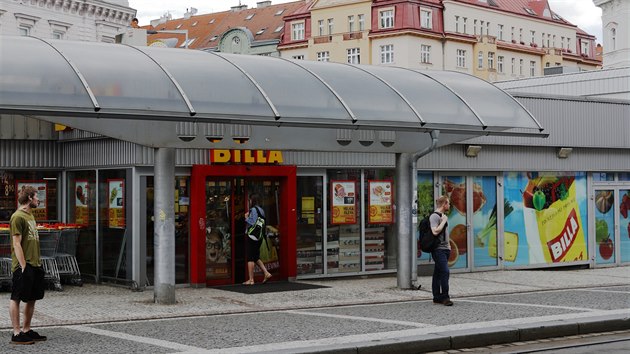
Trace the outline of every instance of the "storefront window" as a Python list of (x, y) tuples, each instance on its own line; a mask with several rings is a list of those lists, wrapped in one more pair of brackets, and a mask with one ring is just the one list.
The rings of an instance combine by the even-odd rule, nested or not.
[(618, 173), (618, 180), (621, 181), (630, 181), (630, 173), (626, 173), (628, 172), (624, 173)]
[[(417, 214), (418, 222), (431, 213), (434, 209), (434, 202), (435, 198), (434, 193), (434, 182), (433, 173), (429, 172), (417, 172)], [(417, 254), (419, 260), (428, 261), (430, 257), (430, 253), (423, 253), (421, 250), (419, 240), (419, 233), (416, 227), (415, 233), (417, 244)]]
[(297, 275), (318, 274), (323, 274), (323, 256), (322, 252), (323, 218), (322, 210), (323, 204), (323, 177), (319, 176), (297, 176), (297, 205), (298, 209), (297, 214), (298, 219), (297, 224)]
[(100, 213), (99, 226), (100, 273), (100, 277), (105, 280), (130, 281), (132, 272), (132, 236), (130, 232), (131, 214), (130, 198), (131, 194), (131, 185), (127, 183), (129, 179), (127, 175), (131, 171), (123, 170), (101, 170), (98, 178), (99, 199), (98, 204)]
[(595, 190), (595, 210), (596, 250), (596, 264), (610, 264), (615, 262), (615, 208), (612, 208), (615, 204), (614, 190)]
[(330, 197), (328, 205), (328, 218), (326, 247), (327, 267), (328, 273), (345, 273), (361, 271), (361, 237), (360, 222), (361, 218), (360, 197), (361, 170), (356, 169), (350, 170), (333, 170), (328, 172)]
[(586, 173), (534, 172), (509, 172), (504, 174), (504, 192), (506, 203), (511, 205), (512, 210), (509, 214), (505, 211), (504, 234), (504, 263), (506, 267), (515, 266), (549, 264), (564, 262), (585, 261), (589, 259), (587, 244), (587, 206)]
[(601, 182), (614, 181), (614, 173), (598, 172), (593, 172), (592, 177), (593, 175), (593, 181), (597, 182)]
[(630, 189), (624, 189), (619, 191), (620, 199), (619, 205), (620, 217), (621, 262), (625, 263), (630, 262)]
[(363, 191), (365, 198), (365, 208), (366, 212), (364, 216), (365, 228), (364, 239), (365, 267), (365, 271), (371, 271), (387, 269), (396, 269), (397, 265), (396, 261), (397, 250), (395, 245), (397, 244), (397, 236), (394, 230), (394, 220), (395, 216), (393, 207), (395, 200), (394, 170), (364, 170), (364, 182)]
[(17, 208), (17, 191), (24, 186), (31, 185), (37, 189), (40, 202), (39, 207), (34, 209), (33, 213), (37, 222), (40, 223), (59, 221), (58, 205), (60, 198), (58, 198), (58, 179), (59, 173), (56, 171), (18, 171), (0, 170), (0, 223), (8, 223), (11, 216)]
[(80, 271), (83, 278), (88, 277), (96, 278), (96, 218), (97, 214), (96, 201), (96, 171), (69, 171), (67, 174), (68, 189), (67, 194), (67, 204), (68, 222), (79, 225), (79, 235), (77, 239), (76, 256)]

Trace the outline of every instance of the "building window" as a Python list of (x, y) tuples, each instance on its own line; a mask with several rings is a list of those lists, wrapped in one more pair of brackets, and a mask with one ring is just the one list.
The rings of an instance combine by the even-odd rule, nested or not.
[(394, 62), (394, 48), (393, 44), (387, 44), (389, 45), (384, 45), (380, 46), (381, 60), (381, 64), (390, 64)]
[(488, 55), (488, 69), (494, 69), (494, 52), (489, 52)]
[(277, 27), (274, 31), (274, 33), (276, 33), (280, 32), (283, 28), (285, 26), (281, 25)]
[(571, 38), (568, 38), (567, 36), (567, 50), (570, 51), (571, 51)]
[(564, 48), (564, 44), (565, 38), (564, 36), (561, 36), (561, 48)]
[(612, 50), (616, 50), (616, 28), (611, 28), (610, 32), (611, 38), (611, 42)]
[(484, 52), (480, 51), (478, 53), (478, 68), (481, 69), (483, 68), (483, 53)]
[(511, 72), (513, 76), (515, 73), (515, 58), (512, 58), (511, 61)]
[(380, 28), (393, 28), (394, 26), (394, 11), (392, 10), (385, 10), (379, 12), (380, 22), (379, 20), (380, 26)]
[(541, 45), (544, 49), (546, 47), (545, 44), (545, 33), (542, 33), (541, 36)]
[(477, 33), (477, 20), (475, 20), (477, 19), (473, 20), (473, 34), (476, 35)]
[(420, 51), (421, 57), (421, 63), (428, 64), (432, 63), (431, 62), (431, 56), (430, 58), (431, 50), (431, 46), (429, 45), (421, 45)]
[(318, 23), (318, 30), (319, 36), (323, 36), (324, 34), (324, 20), (319, 20)]
[(524, 61), (525, 60), (521, 59), (519, 61), (519, 75), (523, 76), (523, 67)]
[(530, 61), (530, 76), (532, 77), (536, 75), (535, 69), (536, 67), (536, 62), (534, 61)]
[(459, 16), (455, 16), (455, 32), (458, 33), (459, 33)]
[(503, 27), (505, 27), (501, 24), (498, 24), (497, 29), (498, 35), (498, 39), (500, 40), (504, 40), (503, 35)]
[(523, 30), (521, 27), (519, 30), (519, 42), (523, 42)]
[(292, 59), (297, 60), (304, 60), (305, 58), (305, 56), (303, 55), (296, 55), (292, 56)]
[(514, 43), (515, 39), (515, 27), (511, 27), (511, 39)]
[(535, 43), (535, 31), (530, 31), (531, 36), (531, 40), (530, 43)]
[(586, 41), (582, 41), (581, 44), (581, 54), (589, 56), (589, 43)]
[(285, 10), (286, 9), (281, 9), (277, 11), (274, 15), (275, 16), (277, 16), (282, 15)]
[(18, 31), (19, 35), (22, 36), (29, 36), (31, 28), (26, 26), (19, 26)]
[(488, 35), (489, 37), (490, 33), (490, 22), (486, 22), (486, 35)]
[(186, 48), (190, 46), (197, 38), (191, 38), (193, 39), (188, 39), (183, 42), (180, 46), (180, 48)]
[(261, 29), (255, 33), (257, 34), (255, 35), (260, 35), (264, 33), (266, 29), (267, 28), (263, 28)]
[(351, 64), (360, 64), (360, 48), (349, 48), (351, 49), (347, 49), (347, 62)]
[(421, 10), (421, 27), (424, 28), (428, 29), (432, 29), (432, 12), (427, 10)]
[(364, 14), (359, 14), (358, 17), (359, 27), (359, 31), (364, 31), (365, 29), (365, 18)]
[(325, 62), (329, 62), (330, 58), (329, 51), (324, 51), (322, 52), (317, 52), (317, 61)]
[(504, 73), (504, 57), (502, 56), (498, 56), (497, 59), (497, 68), (499, 73)]
[(300, 40), (304, 40), (304, 33), (305, 35), (304, 26), (304, 22), (299, 22), (301, 23), (293, 23), (292, 26), (292, 40), (295, 41)]
[(244, 19), (247, 20), (251, 20), (255, 15), (255, 13), (249, 15)]
[(550, 47), (551, 41), (551, 34), (547, 34), (547, 47)]
[(353, 32), (355, 31), (354, 26), (355, 22), (354, 17), (353, 15), (349, 16), (348, 17), (348, 32)]
[(556, 48), (556, 35), (553, 35), (552, 38), (552, 47), (555, 48)]
[(334, 22), (332, 18), (329, 18), (327, 21), (328, 31), (328, 35), (332, 35), (334, 31)]
[(53, 31), (52, 34), (52, 38), (55, 39), (64, 39), (65, 35), (65, 33), (60, 31)]
[(465, 17), (463, 17), (463, 32), (464, 34), (467, 33), (467, 18)]
[(457, 48), (457, 53), (456, 57), (457, 63), (457, 67), (464, 68), (466, 67), (466, 50), (458, 49)]

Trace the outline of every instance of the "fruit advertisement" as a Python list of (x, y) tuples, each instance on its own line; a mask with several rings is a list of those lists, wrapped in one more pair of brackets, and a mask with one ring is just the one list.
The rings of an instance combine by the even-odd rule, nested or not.
[(607, 264), (615, 262), (614, 251), (614, 203), (614, 190), (595, 190), (595, 223), (596, 243), (595, 247), (596, 261), (597, 264)]
[(393, 210), (392, 206), (393, 202), (393, 190), (391, 181), (368, 181), (369, 191), (369, 224), (378, 223), (393, 223)]
[(108, 220), (110, 228), (125, 228), (124, 185), (124, 179), (107, 179), (108, 191), (108, 202), (109, 210), (108, 214), (109, 216)]
[(89, 182), (86, 180), (76, 180), (75, 195), (75, 223), (80, 225), (87, 226), (89, 222), (89, 211), (88, 207), (89, 191)]
[(587, 241), (587, 206), (586, 173), (563, 173), (507, 172), (504, 177), (504, 196), (511, 207), (510, 213), (505, 212), (504, 262), (506, 266), (517, 266), (588, 260)]
[(620, 200), (619, 204), (620, 218), (621, 262), (630, 262), (630, 190), (619, 190)]

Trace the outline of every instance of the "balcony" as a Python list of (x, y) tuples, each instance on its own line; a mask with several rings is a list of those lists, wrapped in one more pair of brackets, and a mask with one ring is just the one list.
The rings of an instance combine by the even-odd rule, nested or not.
[(351, 32), (347, 33), (344, 33), (343, 36), (343, 40), (351, 40), (362, 39), (363, 35), (362, 34), (364, 33), (360, 32)]
[(321, 36), (313, 37), (313, 43), (315, 44), (330, 43), (332, 40), (333, 36), (332, 35), (328, 35), (326, 36)]

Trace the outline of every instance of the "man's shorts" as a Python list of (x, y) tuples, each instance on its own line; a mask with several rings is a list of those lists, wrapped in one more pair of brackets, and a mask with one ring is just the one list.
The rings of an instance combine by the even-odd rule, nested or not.
[(13, 273), (12, 282), (12, 289), (11, 300), (27, 302), (43, 299), (45, 287), (44, 276), (45, 273), (42, 267), (34, 267), (27, 263), (25, 270), (18, 269)]

